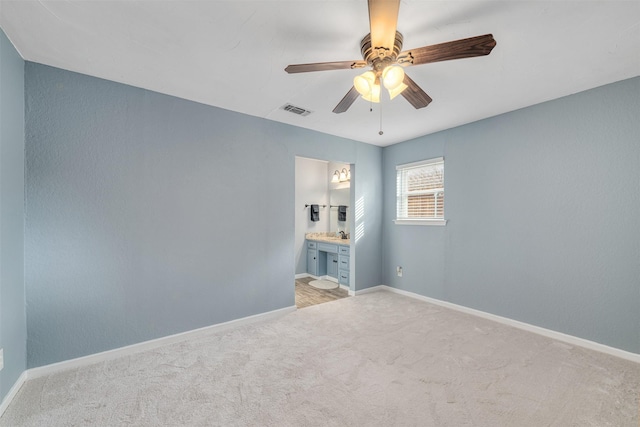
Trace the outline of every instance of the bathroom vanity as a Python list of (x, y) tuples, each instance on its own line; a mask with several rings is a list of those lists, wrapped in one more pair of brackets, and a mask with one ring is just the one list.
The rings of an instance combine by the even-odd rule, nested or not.
[(335, 278), (342, 285), (349, 286), (350, 264), (350, 240), (337, 237), (325, 236), (312, 236), (308, 235), (306, 243), (307, 251), (307, 273), (315, 277), (327, 276)]

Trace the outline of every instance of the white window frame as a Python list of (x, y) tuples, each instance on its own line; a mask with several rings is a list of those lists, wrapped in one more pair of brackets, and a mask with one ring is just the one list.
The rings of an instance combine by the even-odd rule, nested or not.
[[(398, 192), (397, 181), (398, 183), (399, 178), (398, 174), (405, 170), (425, 166), (436, 163), (444, 162), (444, 157), (439, 157), (421, 161), (398, 165), (396, 167), (397, 174), (396, 175), (396, 218), (393, 222), (398, 225), (421, 225), (442, 226), (446, 226), (447, 220), (443, 218), (419, 218), (415, 219), (409, 218), (398, 218), (399, 210), (399, 205), (404, 199)], [(444, 188), (443, 186), (442, 192), (444, 192)]]

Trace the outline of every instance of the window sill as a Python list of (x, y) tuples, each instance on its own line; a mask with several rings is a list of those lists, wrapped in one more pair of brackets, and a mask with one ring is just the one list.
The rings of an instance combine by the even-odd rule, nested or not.
[(397, 219), (393, 221), (397, 225), (416, 225), (439, 226), (445, 226), (448, 220), (440, 219), (431, 219), (433, 220), (425, 219), (421, 220), (401, 219)]

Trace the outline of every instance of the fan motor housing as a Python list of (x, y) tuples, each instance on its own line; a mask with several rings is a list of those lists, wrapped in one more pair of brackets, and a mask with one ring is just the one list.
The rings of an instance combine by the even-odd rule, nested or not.
[(403, 37), (400, 32), (396, 31), (393, 49), (391, 50), (384, 47), (373, 47), (371, 41), (371, 33), (367, 34), (362, 40), (360, 44), (363, 58), (377, 73), (381, 72), (386, 66), (396, 62), (398, 56), (402, 49), (403, 41)]

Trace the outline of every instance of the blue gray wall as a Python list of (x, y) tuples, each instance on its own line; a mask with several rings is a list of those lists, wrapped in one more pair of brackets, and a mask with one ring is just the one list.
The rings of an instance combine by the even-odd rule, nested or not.
[[(2, 137), (2, 238), (5, 243), (5, 221), (21, 219), (21, 110), (20, 92), (26, 86), (26, 197), (25, 270), (29, 368), (294, 305), (294, 158), (298, 156), (354, 163), (351, 205), (355, 207), (353, 272), (356, 291), (382, 283), (640, 353), (640, 224), (640, 128), (640, 79), (636, 78), (382, 149), (29, 62), (22, 83), (22, 62), (3, 37), (0, 85)], [(396, 164), (445, 155), (447, 227), (394, 226)], [(0, 378), (3, 396), (24, 368), (24, 349), (15, 349), (14, 343), (24, 342), (24, 304), (14, 304), (25, 292), (19, 279), (6, 286), (4, 267), (0, 292), (1, 319), (0, 336), (7, 365)], [(4, 242), (0, 255), (3, 265), (22, 251), (5, 252)], [(395, 277), (395, 265), (403, 265), (404, 278)], [(20, 232), (11, 236), (21, 245)], [(5, 180), (5, 172), (18, 180)], [(14, 209), (5, 216), (5, 205)]]
[[(383, 152), (384, 185), (383, 258), (383, 280), (387, 285), (540, 326), (640, 354), (640, 103), (640, 78), (634, 78), (385, 148)], [(395, 217), (395, 165), (445, 155), (445, 216), (450, 222), (444, 227), (396, 226), (392, 221)], [(396, 265), (404, 266), (403, 278), (395, 277)]]
[(0, 348), (4, 348), (4, 368), (0, 373), (0, 403), (26, 368), (26, 334), (24, 268), (24, 81), (24, 62), (0, 29)]
[(328, 160), (337, 158), (358, 164), (363, 185), (355, 187), (355, 194), (370, 199), (367, 212), (369, 232), (356, 247), (356, 290), (381, 284), (380, 268), (381, 258), (381, 189), (374, 190), (371, 183), (381, 183), (381, 148), (198, 104), (120, 84), (28, 62), (25, 68), (26, 100), (26, 200), (25, 261), (28, 337), (28, 367), (34, 367), (294, 305), (294, 160), (296, 155)]
[[(383, 284), (381, 274), (383, 246), (382, 237), (382, 173), (382, 152), (374, 149), (371, 145), (362, 144), (357, 146), (357, 158), (361, 160), (351, 168), (351, 199), (350, 206), (354, 207), (350, 217), (355, 219), (350, 234), (350, 240), (356, 244), (356, 257), (351, 256), (349, 261), (353, 261), (350, 270), (356, 272), (355, 290), (353, 286), (353, 278), (350, 279), (352, 290), (358, 291), (376, 284)], [(380, 264), (374, 264), (369, 261), (380, 258)], [(355, 185), (356, 192), (352, 191)]]

